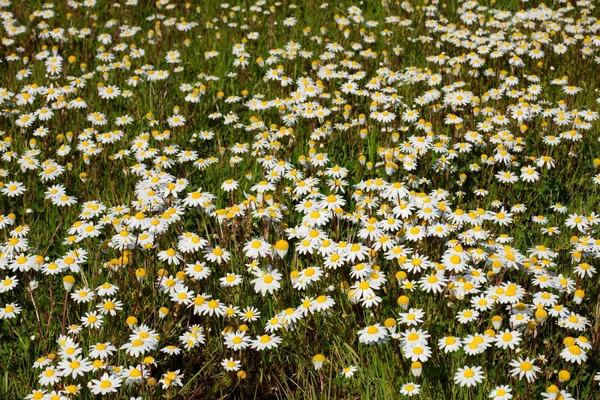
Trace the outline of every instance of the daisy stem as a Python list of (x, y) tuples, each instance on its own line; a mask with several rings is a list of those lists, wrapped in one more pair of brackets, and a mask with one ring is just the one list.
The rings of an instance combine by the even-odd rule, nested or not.
[(141, 389), (142, 395), (146, 396), (145, 395), (145, 385), (144, 370), (144, 366), (142, 362), (140, 362), (140, 369), (142, 373), (141, 374), (141, 382), (142, 380), (140, 387), (141, 385)]
[[(12, 349), (12, 358), (11, 365), (16, 366), (15, 360), (16, 356), (15, 343), (16, 340), (10, 340)], [(8, 322), (11, 334), (12, 339), (16, 339), (16, 335), (13, 328), (12, 322), (10, 318), (7, 319)]]
[(62, 321), (62, 325), (61, 334), (64, 335), (65, 335), (65, 328), (66, 316), (68, 297), (68, 291), (65, 290), (65, 294), (63, 308)]
[(30, 283), (29, 275), (27, 274), (26, 273), (27, 286), (28, 290), (35, 312), (38, 323), (38, 330), (40, 337), (43, 342), (45, 347), (45, 338), (43, 334), (42, 328), (42, 324), (38, 309), (34, 298), (32, 289), (29, 283)]
[(64, 217), (65, 213), (61, 213), (61, 215), (58, 223), (52, 235), (48, 241), (48, 245), (42, 254), (42, 257), (44, 257), (47, 253), (53, 242), (53, 240), (58, 231), (61, 226), (64, 219)]
[(48, 315), (47, 324), (46, 337), (50, 337), (50, 323), (53, 315), (53, 311), (55, 302), (53, 290), (53, 286), (50, 286), (50, 291), (49, 289), (50, 295), (50, 305)]

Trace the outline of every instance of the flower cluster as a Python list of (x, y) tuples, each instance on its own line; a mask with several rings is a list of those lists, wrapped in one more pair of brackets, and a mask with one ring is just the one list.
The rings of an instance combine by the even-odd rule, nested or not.
[[(433, 398), (443, 392), (462, 399), (474, 391), (494, 400), (539, 396), (546, 399), (598, 398), (596, 365), (590, 362), (598, 336), (596, 265), (600, 255), (599, 216), (600, 146), (597, 135), (600, 46), (600, 16), (592, 0), (518, 5), (524, 9), (503, 9), (492, 2), (387, 2), (369, 5), (257, 1), (251, 5), (204, 3), (76, 0), (39, 6), (0, 0), (4, 53), (0, 83), (0, 230), (0, 321), (10, 343), (0, 350), (0, 365), (14, 365), (6, 392), (30, 399), (66, 399), (98, 395), (178, 398), (219, 397), (237, 391), (277, 397), (289, 378), (347, 397), (384, 378), (397, 395)], [(28, 366), (31, 351), (40, 357)]]

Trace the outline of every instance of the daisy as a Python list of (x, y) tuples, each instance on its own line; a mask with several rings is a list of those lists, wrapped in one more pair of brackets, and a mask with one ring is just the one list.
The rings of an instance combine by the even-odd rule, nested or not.
[(99, 296), (103, 297), (106, 296), (114, 296), (117, 292), (119, 287), (110, 283), (106, 282), (98, 287), (96, 290)]
[(68, 376), (70, 375), (72, 379), (76, 379), (79, 376), (84, 376), (88, 372), (92, 371), (93, 368), (87, 358), (76, 357), (74, 358), (60, 361), (58, 364), (57, 369), (61, 376)]
[(533, 364), (534, 360), (527, 357), (524, 360), (521, 356), (517, 360), (513, 360), (509, 363), (512, 368), (510, 372), (513, 377), (518, 377), (520, 379), (526, 378), (528, 382), (534, 381), (536, 377), (536, 374), (541, 372), (541, 368), (538, 367)]
[(584, 331), (587, 325), (589, 325), (587, 318), (575, 313), (571, 312), (571, 313), (561, 318), (558, 322), (559, 325), (565, 327), (569, 329), (573, 329), (579, 331)]
[(88, 288), (80, 288), (82, 289), (77, 290), (72, 293), (71, 292), (71, 297), (75, 302), (80, 303), (86, 303), (90, 301), (95, 297), (95, 293), (91, 290)]
[(346, 367), (341, 371), (340, 376), (342, 377), (349, 378), (353, 376), (356, 371), (358, 371), (358, 367), (353, 365), (349, 365), (351, 366)]
[(417, 377), (421, 375), (422, 371), (422, 363), (418, 361), (411, 363), (411, 372), (413, 375)]
[(282, 342), (281, 338), (275, 335), (271, 336), (266, 334), (261, 336), (257, 336), (256, 339), (251, 342), (251, 347), (259, 351), (275, 348)]
[(192, 302), (195, 296), (194, 292), (183, 285), (177, 285), (170, 291), (170, 297), (173, 302), (177, 304), (181, 304), (188, 305)]
[[(482, 294), (478, 296), (474, 297), (470, 300), (471, 305), (479, 312), (486, 311), (492, 308), (494, 303), (494, 301), (492, 298)], [(462, 287), (464, 291), (464, 288), (466, 284)], [(476, 287), (472, 285), (471, 283), (471, 286)], [(466, 282), (469, 283), (471, 282)]]
[(245, 322), (251, 322), (255, 321), (259, 318), (261, 314), (259, 310), (254, 307), (248, 307), (239, 313), (240, 318)]
[(358, 331), (359, 341), (366, 344), (380, 343), (384, 342), (387, 338), (387, 331), (384, 327), (379, 324), (375, 324), (366, 327)]
[(491, 218), (492, 221), (501, 226), (506, 226), (510, 225), (513, 221), (513, 214), (507, 212), (504, 208), (499, 211), (495, 213), (492, 213)]
[(410, 397), (419, 395), (421, 385), (414, 383), (406, 383), (405, 385), (404, 383), (400, 389), (400, 393), (406, 396), (410, 396)]
[(183, 259), (183, 257), (178, 252), (171, 248), (170, 249), (164, 250), (158, 253), (158, 258), (162, 261), (166, 261), (169, 265), (173, 264), (174, 265), (179, 265)]
[(141, 383), (145, 379), (149, 378), (149, 373), (148, 369), (145, 369), (140, 365), (136, 366), (133, 366), (123, 369), (120, 374), (121, 378), (124, 379), (127, 385), (131, 385), (137, 383)]
[(208, 241), (193, 233), (189, 232), (185, 232), (185, 233), (181, 235), (178, 239), (178, 243), (177, 245), (178, 249), (184, 253), (191, 253), (196, 252), (204, 248), (208, 243)]
[(427, 231), (424, 227), (416, 225), (412, 226), (406, 227), (406, 230), (405, 235), (407, 239), (414, 242), (419, 241), (421, 241), (427, 235)]
[(193, 264), (186, 264), (185, 273), (192, 278), (198, 280), (206, 279), (211, 273), (211, 269), (201, 262), (197, 261)]
[(59, 382), (60, 380), (60, 375), (54, 366), (48, 366), (39, 376), (39, 378), (38, 383), (43, 386), (52, 386)]
[(444, 351), (444, 353), (451, 353), (456, 351), (460, 349), (461, 347), (461, 343), (460, 339), (458, 339), (452, 336), (448, 336), (443, 338), (442, 338), (438, 341), (438, 345), (439, 349)]
[[(579, 337), (575, 339), (575, 342), (581, 349), (587, 350), (591, 350), (593, 346), (592, 345), (589, 340), (589, 339), (583, 336), (579, 336)], [(568, 346), (572, 345), (575, 343), (568, 342), (566, 342), (566, 338), (564, 342), (562, 343)]]
[(0, 280), (0, 293), (4, 293), (10, 291), (16, 287), (19, 281), (16, 275), (14, 276), (6, 276), (4, 279)]
[(116, 375), (109, 375), (108, 373), (104, 373), (99, 379), (93, 379), (91, 382), (90, 389), (95, 396), (99, 394), (103, 396), (109, 393), (115, 393), (121, 385), (121, 377)]
[(521, 167), (521, 173), (520, 178), (525, 182), (529, 183), (537, 181), (539, 179), (540, 175), (532, 166)]
[(55, 390), (51, 391), (53, 392), (48, 393), (46, 398), (54, 400), (68, 400), (68, 397), (60, 393)]
[(487, 335), (474, 334), (476, 335), (469, 335), (463, 339), (463, 349), (467, 355), (475, 355), (483, 353), (490, 346), (493, 339)]
[(94, 329), (98, 329), (102, 327), (103, 321), (104, 316), (101, 314), (100, 315), (93, 311), (91, 312), (87, 312), (81, 319), (82, 324), (84, 327), (88, 327)]
[(207, 249), (205, 252), (205, 257), (211, 262), (219, 264), (229, 261), (230, 255), (229, 251), (223, 249), (219, 246), (217, 246), (211, 249)]
[(318, 282), (324, 273), (322, 269), (312, 266), (314, 267), (309, 267), (299, 272), (298, 280), (293, 285), (294, 289), (305, 290), (311, 283)]
[(261, 293), (262, 296), (265, 296), (267, 292), (270, 294), (272, 294), (280, 288), (280, 282), (282, 275), (275, 269), (265, 272), (257, 268), (252, 272), (257, 278), (253, 279), (250, 283), (254, 284), (254, 289), (256, 293)]
[(104, 360), (113, 355), (118, 349), (109, 342), (104, 343), (99, 343), (90, 347), (89, 357), (93, 359), (97, 359)]
[(485, 378), (482, 367), (476, 366), (470, 367), (466, 366), (458, 369), (454, 376), (454, 382), (462, 387), (467, 386), (467, 387), (476, 386), (477, 384), (482, 382)]
[(246, 336), (245, 332), (239, 331), (234, 332), (229, 332), (225, 333), (224, 338), (224, 342), (227, 348), (231, 349), (235, 351), (244, 349), (251, 345), (251, 339)]
[(98, 88), (98, 93), (100, 97), (101, 98), (107, 100), (113, 99), (119, 96), (120, 96), (121, 92), (119, 88), (115, 86), (109, 85), (105, 87), (103, 86)]
[(560, 203), (557, 203), (550, 206), (550, 208), (554, 211), (558, 213), (566, 213), (568, 209), (566, 209), (568, 208)]
[(544, 400), (575, 400), (575, 398), (569, 393), (565, 390), (564, 389), (560, 390), (557, 386), (553, 385), (551, 385), (546, 391), (541, 393)]
[[(292, 328), (296, 322), (300, 320), (303, 316), (300, 310), (296, 308), (290, 307), (278, 314), (277, 317), (281, 319), (281, 325), (287, 329)], [(326, 306), (331, 307), (334, 303), (329, 304), (329, 300), (334, 301), (327, 296), (324, 296), (327, 300), (324, 302), (320, 302), (316, 301), (313, 305), (313, 311), (324, 311), (320, 308), (315, 310), (316, 305), (320, 305), (327, 302)], [(318, 300), (323, 297), (323, 296), (319, 296)]]
[(256, 259), (260, 257), (265, 257), (270, 254), (271, 247), (269, 243), (262, 239), (258, 238), (250, 241), (245, 244), (243, 250), (245, 253), (246, 257)]
[(518, 179), (519, 179), (517, 175), (509, 171), (500, 171), (494, 176), (502, 183), (507, 183), (512, 184), (518, 181)]
[(411, 308), (405, 313), (400, 313), (399, 316), (400, 317), (398, 323), (405, 324), (409, 326), (416, 326), (423, 322), (423, 318), (426, 314), (420, 309), (415, 309)]
[(512, 350), (518, 345), (520, 341), (521, 335), (518, 331), (512, 331), (507, 329), (503, 332), (498, 332), (494, 339), (497, 347), (504, 349), (510, 348)]
[(422, 343), (411, 343), (404, 347), (403, 348), (403, 352), (404, 356), (414, 362), (417, 361), (426, 362), (430, 358), (432, 353), (430, 349), (426, 344)]
[(313, 365), (315, 370), (320, 370), (326, 360), (325, 356), (322, 354), (316, 354), (313, 358)]
[(117, 311), (121, 311), (122, 309), (122, 302), (113, 298), (111, 299), (105, 300), (103, 304), (98, 304), (96, 307), (100, 313), (104, 315), (109, 314), (113, 316), (116, 315)]
[(495, 387), (490, 393), (489, 398), (493, 400), (511, 400), (513, 397), (512, 393), (512, 389), (507, 385), (502, 385)]
[(228, 179), (222, 183), (221, 188), (226, 192), (228, 192), (236, 190), (238, 188), (239, 184), (238, 182), (232, 179)]
[(233, 357), (231, 357), (222, 360), (221, 365), (226, 371), (235, 371), (233, 372), (240, 370), (241, 363), (242, 362), (238, 360), (234, 360)]
[(419, 281), (421, 288), (427, 292), (442, 293), (446, 284), (446, 280), (439, 274), (436, 273), (434, 274), (422, 277)]
[(126, 354), (135, 357), (142, 355), (152, 349), (152, 344), (148, 341), (143, 341), (139, 339), (134, 338), (122, 346), (121, 345), (120, 349), (125, 350)]
[[(596, 272), (596, 268), (587, 263), (584, 262), (579, 264), (574, 268), (574, 272), (581, 278), (587, 278), (585, 277), (591, 278)], [(0, 292), (2, 292), (2, 288), (0, 284)]]
[(580, 231), (585, 231), (588, 227), (588, 222), (586, 217), (576, 214), (570, 214), (566, 221), (565, 220), (565, 225), (570, 228), (576, 228)]
[(315, 209), (303, 217), (303, 221), (311, 226), (320, 226), (324, 225), (328, 222), (330, 218), (329, 214), (330, 214), (327, 210), (323, 209), (324, 210), (317, 210)]
[(580, 364), (585, 362), (587, 360), (587, 356), (584, 350), (578, 345), (574, 344), (575, 345), (568, 346), (563, 349), (560, 354), (561, 358), (565, 359), (568, 362)]
[(233, 287), (238, 285), (242, 283), (242, 279), (241, 275), (233, 274), (230, 273), (226, 275), (226, 276), (219, 279), (220, 283), (221, 286), (226, 287)]
[(181, 353), (181, 349), (175, 346), (171, 345), (170, 345), (161, 349), (160, 351), (168, 355), (177, 355)]

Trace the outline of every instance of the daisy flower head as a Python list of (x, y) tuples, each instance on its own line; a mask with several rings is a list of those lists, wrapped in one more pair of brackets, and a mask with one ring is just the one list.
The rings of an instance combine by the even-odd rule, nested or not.
[(0, 308), (0, 319), (12, 319), (17, 317), (21, 312), (21, 307), (15, 303), (9, 303), (4, 306), (5, 307)]
[(263, 239), (259, 238), (255, 238), (245, 244), (243, 250), (245, 253), (246, 257), (256, 259), (260, 258), (265, 257), (270, 254), (271, 248), (270, 244)]
[(257, 268), (252, 273), (257, 277), (250, 282), (254, 285), (254, 289), (256, 293), (261, 293), (262, 296), (265, 296), (267, 292), (270, 294), (272, 294), (279, 289), (281, 285), (280, 282), (282, 278), (282, 274), (278, 272), (277, 268), (265, 272)]
[(9, 197), (13, 197), (20, 196), (25, 193), (26, 189), (26, 188), (23, 183), (15, 181), (12, 181), (5, 183), (0, 191), (4, 195)]
[(513, 397), (512, 393), (512, 389), (507, 385), (500, 385), (496, 387), (490, 392), (489, 397), (492, 400), (511, 400)]
[(483, 372), (483, 368), (479, 366), (465, 366), (458, 369), (454, 376), (454, 382), (462, 387), (470, 387), (475, 386), (480, 383), (486, 378)]
[(256, 350), (260, 351), (264, 350), (277, 348), (279, 344), (284, 340), (278, 336), (265, 334), (261, 336), (257, 336), (255, 340), (251, 341), (251, 347)]
[(232, 357), (230, 357), (222, 360), (221, 365), (226, 371), (231, 371), (236, 372), (240, 370), (241, 366), (241, 361), (237, 360), (236, 360)]
[(230, 257), (230, 252), (226, 250), (219, 246), (209, 249), (205, 250), (205, 256), (208, 261), (218, 264), (225, 263), (229, 261)]
[(105, 372), (99, 379), (93, 379), (90, 383), (90, 389), (94, 395), (99, 395), (103, 396), (112, 393), (116, 393), (119, 389), (121, 385), (122, 380), (120, 376), (115, 375), (111, 375)]
[(162, 261), (166, 261), (169, 265), (173, 264), (174, 265), (179, 265), (183, 259), (183, 258), (180, 253), (179, 253), (175, 250), (171, 248), (169, 248), (158, 253), (158, 258)]
[(587, 356), (584, 349), (576, 344), (571, 345), (566, 347), (561, 351), (560, 356), (567, 362), (580, 364), (585, 363), (588, 357)]
[(326, 357), (322, 354), (319, 353), (314, 356), (312, 360), (313, 360), (313, 365), (315, 370), (320, 370), (323, 366), (324, 362), (326, 361)]
[(517, 359), (513, 360), (508, 364), (513, 368), (509, 371), (513, 377), (518, 377), (519, 380), (525, 378), (529, 383), (535, 380), (537, 374), (541, 372), (541, 368), (534, 365), (535, 359), (531, 359), (528, 357), (524, 358), (520, 357)]
[(379, 324), (375, 324), (366, 327), (358, 331), (359, 339), (360, 342), (366, 344), (378, 344), (383, 342), (387, 340), (388, 335), (387, 331), (384, 327)]
[(350, 365), (350, 366), (343, 368), (344, 369), (340, 372), (340, 376), (346, 378), (350, 378), (358, 371), (358, 367), (354, 365)]
[(438, 345), (439, 349), (444, 351), (444, 353), (449, 353), (457, 351), (461, 348), (461, 340), (453, 336), (448, 336), (443, 338), (442, 338), (438, 341)]
[(412, 397), (413, 396), (418, 396), (420, 392), (420, 389), (421, 385), (414, 383), (410, 382), (412, 383), (407, 383), (402, 385), (400, 389), (400, 393), (406, 396)]

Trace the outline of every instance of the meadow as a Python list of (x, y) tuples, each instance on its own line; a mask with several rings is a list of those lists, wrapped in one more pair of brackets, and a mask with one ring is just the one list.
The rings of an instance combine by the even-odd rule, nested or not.
[(600, 152), (598, 112), (600, 105), (600, 12), (595, 1), (538, 0), (291, 1), (74, 1), (0, 0), (1, 37), (0, 101), (0, 399), (227, 399), (231, 398), (563, 400), (600, 398), (600, 292), (597, 272), (600, 256)]

